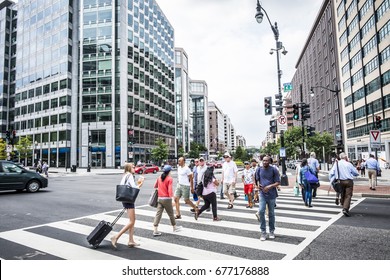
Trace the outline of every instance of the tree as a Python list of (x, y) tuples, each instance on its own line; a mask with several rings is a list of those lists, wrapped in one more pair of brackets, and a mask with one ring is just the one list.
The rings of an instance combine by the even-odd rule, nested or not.
[(184, 157), (185, 156), (185, 152), (183, 147), (179, 147), (178, 150), (178, 157)]
[(240, 146), (239, 145), (236, 149), (235, 156), (234, 154), (235, 159), (238, 159), (243, 160), (243, 158), (242, 158), (244, 154), (243, 148)]
[(7, 146), (3, 139), (0, 138), (0, 160), (8, 159), (7, 158), (6, 146)]
[(158, 138), (155, 142), (155, 143), (157, 147), (156, 147), (151, 150), (152, 158), (156, 161), (158, 165), (161, 165), (162, 161), (166, 160), (168, 157), (169, 152), (169, 148), (167, 144), (165, 142), (163, 138)]
[(333, 150), (334, 140), (331, 134), (327, 132), (320, 133), (316, 132), (315, 131), (314, 136), (312, 136), (307, 138), (307, 149), (311, 152), (315, 152), (317, 158), (322, 158), (323, 156), (323, 151), (325, 151), (325, 160), (328, 159)]
[(207, 148), (203, 145), (196, 142), (191, 142), (190, 146), (190, 150), (188, 154), (188, 157), (191, 158), (198, 158), (201, 152), (206, 152), (207, 150)]
[(32, 142), (29, 136), (25, 136), (27, 137), (20, 137), (18, 142), (19, 143), (15, 145), (15, 147), (19, 153), (20, 157), (25, 159), (25, 161), (24, 165), (27, 165), (27, 158), (31, 156), (32, 156), (32, 152), (33, 150), (31, 148)]
[(260, 151), (261, 154), (265, 154), (273, 156), (275, 156), (279, 154), (279, 152), (280, 147), (279, 143), (273, 143), (269, 142), (266, 147), (262, 148)]
[(303, 146), (302, 135), (302, 127), (298, 126), (296, 126), (287, 130), (284, 134), (285, 143), (286, 153), (287, 158), (295, 158), (296, 156), (300, 157), (299, 156), (304, 148)]

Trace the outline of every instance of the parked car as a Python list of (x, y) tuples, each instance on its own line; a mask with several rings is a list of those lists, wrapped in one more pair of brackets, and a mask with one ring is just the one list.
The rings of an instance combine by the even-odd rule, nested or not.
[(0, 160), (0, 190), (16, 190), (21, 191), (25, 189), (28, 192), (37, 192), (39, 189), (48, 187), (48, 179), (44, 177), (37, 172), (28, 170), (15, 163), (10, 161)]
[(135, 173), (139, 174), (156, 173), (159, 171), (159, 167), (153, 164), (140, 164), (135, 167)]

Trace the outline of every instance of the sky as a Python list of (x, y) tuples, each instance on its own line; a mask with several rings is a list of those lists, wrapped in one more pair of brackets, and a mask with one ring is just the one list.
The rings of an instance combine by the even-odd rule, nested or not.
[[(276, 47), (274, 35), (265, 15), (262, 23), (258, 24), (255, 18), (257, 0), (156, 0), (162, 10), (175, 30), (175, 47), (182, 47), (189, 56), (189, 75), (192, 80), (205, 80), (208, 85), (209, 101), (214, 101), (219, 109), (228, 115), (236, 131), (236, 135), (242, 135), (246, 140), (247, 146), (253, 146), (260, 147), (261, 143), (266, 137), (266, 133), (269, 129), (269, 116), (264, 116), (264, 97), (272, 96), (274, 102), (278, 89), (276, 54), (270, 55), (270, 49)], [(268, 15), (272, 24), (277, 23), (280, 35), (279, 39), (283, 44), (288, 53), (280, 56), (280, 66), (282, 73), (281, 83), (291, 82), (295, 72), (295, 67), (322, 4), (324, 0), (264, 0), (260, 3)]]

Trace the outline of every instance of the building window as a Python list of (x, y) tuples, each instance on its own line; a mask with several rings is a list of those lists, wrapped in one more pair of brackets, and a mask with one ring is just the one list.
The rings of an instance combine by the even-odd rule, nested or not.
[(379, 32), (379, 42), (381, 42), (386, 38), (390, 31), (390, 20), (379, 30), (378, 34)]
[(390, 0), (385, 0), (379, 7), (376, 12), (377, 16), (377, 20), (379, 21), (385, 13), (389, 10), (390, 6)]
[(364, 66), (364, 70), (365, 76), (366, 76), (372, 72), (376, 69), (377, 69), (379, 65), (378, 58), (379, 57), (375, 57)]

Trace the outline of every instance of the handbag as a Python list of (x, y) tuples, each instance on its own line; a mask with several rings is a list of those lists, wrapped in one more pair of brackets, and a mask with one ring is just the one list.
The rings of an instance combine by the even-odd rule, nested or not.
[(299, 196), (299, 194), (300, 192), (298, 183), (296, 181), (294, 188), (294, 194), (295, 196)]
[(148, 204), (152, 207), (157, 208), (158, 202), (158, 191), (156, 188), (151, 195), (149, 199), (149, 200)]
[(305, 173), (305, 175), (304, 173), (306, 179), (309, 184), (317, 184), (319, 181), (317, 177), (308, 169)]
[[(135, 202), (140, 190), (139, 188), (134, 188), (129, 185), (117, 185), (116, 188), (116, 201), (126, 202), (131, 203), (135, 203)], [(125, 182), (127, 182), (127, 181), (129, 174), (126, 178)]]
[(331, 185), (332, 187), (336, 192), (336, 193), (340, 193), (342, 192), (342, 188), (341, 183), (339, 178), (338, 180), (339, 176), (339, 172), (338, 161), (336, 161), (337, 172), (337, 176), (338, 178), (332, 181)]
[(377, 177), (381, 177), (382, 176), (382, 172), (380, 168), (378, 171), (377, 169)]

